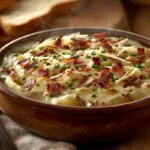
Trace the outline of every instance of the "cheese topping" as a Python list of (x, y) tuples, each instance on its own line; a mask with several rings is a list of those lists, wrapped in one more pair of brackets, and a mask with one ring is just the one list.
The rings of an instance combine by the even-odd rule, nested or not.
[(92, 106), (102, 106), (113, 105), (130, 102), (148, 96), (150, 93), (150, 49), (147, 48), (129, 39), (121, 37), (107, 37), (106, 33), (96, 33), (92, 35), (85, 35), (78, 33), (68, 35), (64, 35), (57, 37), (52, 37), (38, 44), (34, 44), (34, 47), (23, 51), (16, 48), (16, 51), (5, 56), (3, 62), (2, 66), (0, 69), (0, 77), (2, 82), (9, 88), (21, 95), (40, 101), (44, 101), (51, 104), (58, 105), (83, 106), (91, 107)]

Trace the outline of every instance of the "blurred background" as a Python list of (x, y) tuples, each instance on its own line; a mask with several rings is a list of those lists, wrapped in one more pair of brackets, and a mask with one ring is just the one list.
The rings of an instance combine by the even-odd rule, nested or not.
[(1, 0), (0, 7), (0, 46), (2, 46), (8, 42), (18, 37), (37, 31), (62, 27), (94, 27), (115, 28), (125, 30), (137, 33), (145, 36), (150, 38), (150, 0)]

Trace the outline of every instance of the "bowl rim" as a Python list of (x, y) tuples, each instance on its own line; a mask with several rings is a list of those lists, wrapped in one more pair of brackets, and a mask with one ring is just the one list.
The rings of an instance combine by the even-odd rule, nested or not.
[[(55, 105), (41, 101), (37, 101), (37, 100), (26, 97), (23, 96), (16, 93), (10, 89), (8, 88), (0, 81), (0, 91), (1, 91), (10, 96), (14, 98), (15, 99), (11, 99), (15, 102), (20, 103), (18, 100), (19, 97), (21, 99), (21, 103), (30, 104), (35, 106), (39, 106), (45, 108), (50, 108), (66, 110), (71, 110), (76, 111), (81, 110), (86, 112), (89, 111), (98, 111), (107, 112), (107, 110), (110, 110), (111, 113), (113, 109), (116, 112), (121, 112), (130, 109), (130, 110), (133, 109), (138, 108), (141, 104), (144, 108), (145, 105), (150, 104), (150, 95), (146, 97), (142, 98), (138, 100), (126, 103), (113, 105), (103, 106), (93, 106), (89, 107), (81, 106), (77, 106)], [(108, 32), (110, 31), (115, 32), (121, 34), (129, 35), (133, 37), (139, 38), (141, 41), (145, 41), (142, 43), (149, 43), (148, 45), (150, 46), (150, 39), (141, 35), (127, 31), (119, 30), (120, 29), (104, 28), (100, 28), (94, 27), (90, 28), (84, 27), (69, 27), (65, 28), (58, 28), (45, 30), (32, 33), (18, 38), (8, 43), (1, 48), (0, 49), (0, 53), (2, 53), (7, 48), (10, 46), (15, 44), (15, 43), (27, 38), (37, 35), (42, 34), (49, 32), (53, 32), (57, 31), (58, 32), (63, 30), (64, 31), (78, 30), (82, 32), (82, 30), (100, 30), (100, 32), (102, 32), (101, 30), (107, 31)], [(6, 51), (5, 54), (7, 53)]]

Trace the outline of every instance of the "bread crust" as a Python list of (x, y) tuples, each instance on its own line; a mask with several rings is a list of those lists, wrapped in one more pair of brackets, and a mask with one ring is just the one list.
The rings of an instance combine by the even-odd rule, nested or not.
[(51, 19), (52, 15), (57, 13), (61, 13), (70, 11), (72, 7), (78, 4), (78, 0), (68, 0), (64, 1), (61, 1), (58, 3), (52, 6), (46, 14), (42, 14), (37, 17), (35, 17), (31, 19), (26, 21), (25, 23), (17, 25), (10, 23), (6, 22), (4, 18), (3, 20), (3, 15), (1, 15), (0, 20), (1, 27), (3, 31), (4, 31), (6, 35), (11, 36), (17, 37), (20, 36), (36, 31), (41, 29), (41, 30), (45, 29), (45, 22), (46, 22)]
[(11, 5), (17, 0), (1, 0), (0, 3), (0, 11), (4, 10), (5, 9), (11, 7), (9, 6), (13, 6)]

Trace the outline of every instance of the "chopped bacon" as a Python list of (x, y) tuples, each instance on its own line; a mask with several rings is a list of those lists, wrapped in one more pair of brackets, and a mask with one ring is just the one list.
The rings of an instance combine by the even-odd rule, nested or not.
[(135, 57), (129, 56), (124, 59), (134, 64), (138, 64), (139, 63), (139, 59)]
[(122, 96), (126, 99), (130, 101), (134, 101), (134, 98), (128, 93), (126, 94), (122, 94)]
[(101, 72), (100, 77), (99, 77), (93, 81), (94, 85), (98, 85), (102, 87), (107, 87), (108, 82), (109, 84), (110, 78), (110, 72), (109, 74), (110, 69), (108, 68), (103, 68)]
[(85, 100), (83, 100), (80, 96), (76, 95), (76, 99), (78, 102), (80, 107), (81, 106), (86, 106), (86, 104)]
[(94, 65), (96, 65), (100, 66), (101, 64), (100, 59), (97, 57), (92, 57), (92, 61), (94, 62)]
[(145, 54), (145, 49), (143, 48), (137, 48), (137, 58), (139, 59), (139, 63), (143, 63), (143, 62), (146, 58), (147, 56)]
[(63, 46), (61, 45), (62, 41), (62, 37), (64, 36), (60, 35), (62, 36), (58, 36), (60, 37), (56, 40), (55, 45), (59, 47)]
[(150, 84), (149, 85), (148, 83), (147, 88), (150, 88)]
[(145, 69), (145, 72), (149, 74), (150, 74), (150, 69)]
[(106, 42), (108, 41), (102, 41), (101, 44), (102, 47), (106, 50), (111, 53), (114, 52), (113, 48)]
[(109, 89), (109, 90), (111, 94), (115, 94), (119, 92), (118, 90), (114, 89)]
[(48, 49), (46, 47), (45, 49), (37, 53), (36, 56), (41, 56), (47, 53), (48, 53)]
[(41, 67), (39, 70), (38, 68), (38, 73), (40, 76), (49, 77), (49, 74), (47, 70), (43, 70)]
[(137, 48), (137, 55), (144, 55), (145, 53), (144, 54), (145, 49), (143, 48)]
[(29, 61), (29, 58), (24, 59), (19, 61), (18, 62), (17, 64), (21, 65), (27, 63), (25, 62)]
[(93, 38), (97, 41), (96, 42), (103, 40), (105, 37), (106, 39), (106, 33), (104, 32), (100, 32), (102, 33), (97, 33), (93, 34)]
[(88, 101), (90, 102), (90, 106), (97, 106), (98, 104), (98, 100), (94, 100), (92, 101)]
[(15, 69), (12, 68), (10, 72), (10, 76), (14, 76), (16, 73)]
[(124, 73), (123, 68), (123, 64), (122, 66), (121, 62), (117, 62), (111, 66), (113, 67), (111, 69), (113, 73), (114, 71), (114, 74), (118, 77), (124, 76), (123, 75)]
[(51, 84), (47, 84), (47, 89), (48, 93), (53, 94), (55, 96), (57, 96), (61, 94), (61, 90), (62, 86), (58, 83), (53, 83)]
[(73, 63), (76, 59), (76, 57), (72, 56), (74, 57), (66, 58), (62, 58), (62, 60), (60, 61), (67, 63)]
[(72, 42), (73, 41), (72, 45), (73, 47), (78, 49), (85, 48), (89, 47), (88, 41), (90, 40), (83, 38), (71, 38)]
[(26, 87), (28, 90), (29, 91), (31, 91), (33, 87), (36, 82), (36, 79), (32, 79), (28, 81)]
[(80, 71), (84, 71), (82, 70), (86, 69), (87, 65), (88, 64), (86, 64), (82, 61), (77, 61), (77, 59), (74, 63), (74, 65), (78, 65), (80, 67), (76, 70)]
[(26, 64), (24, 67), (24, 69), (29, 70), (32, 68), (34, 67), (32, 66), (34, 66), (39, 62), (35, 61), (34, 62), (30, 64)]
[(140, 86), (140, 80), (136, 77), (132, 76), (123, 81), (125, 82), (125, 83), (123, 87), (126, 88), (129, 86), (141, 87)]
[(89, 76), (85, 75), (84, 74), (81, 80), (80, 79), (79, 86), (80, 86), (84, 85), (89, 78)]

